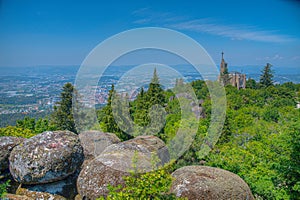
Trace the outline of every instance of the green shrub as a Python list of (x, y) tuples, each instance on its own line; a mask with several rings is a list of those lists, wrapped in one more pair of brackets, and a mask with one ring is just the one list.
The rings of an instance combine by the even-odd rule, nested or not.
[(10, 186), (9, 182), (10, 184), (10, 180), (9, 180), (4, 183), (0, 184), (0, 199), (4, 198), (7, 192), (7, 188)]
[(18, 137), (29, 138), (37, 134), (34, 133), (34, 132), (28, 129), (20, 128), (21, 127), (10, 126), (6, 126), (8, 127), (0, 128), (0, 136), (11, 136)]
[(109, 192), (108, 196), (106, 198), (102, 197), (98, 200), (105, 200), (103, 199), (112, 200), (153, 200), (167, 200), (184, 199), (182, 198), (178, 198), (173, 194), (169, 192), (173, 179), (170, 173), (172, 169), (172, 164), (162, 167), (161, 167), (154, 171), (149, 172), (145, 173), (141, 173), (131, 172), (131, 176), (128, 176), (123, 178), (125, 182), (125, 186), (119, 185), (115, 187), (110, 185), (108, 186)]

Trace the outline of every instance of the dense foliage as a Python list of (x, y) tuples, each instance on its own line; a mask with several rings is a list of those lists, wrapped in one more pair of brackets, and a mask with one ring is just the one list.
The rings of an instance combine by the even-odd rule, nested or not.
[(0, 128), (0, 136), (9, 136), (20, 137), (29, 138), (35, 135), (36, 134), (29, 129), (24, 129), (19, 127), (11, 126), (6, 126), (8, 127)]
[[(183, 199), (181, 198), (177, 198), (174, 194), (170, 194), (170, 189), (172, 182), (173, 177), (169, 174), (172, 168), (170, 164), (169, 166), (162, 167), (150, 172), (144, 173), (140, 173), (132, 172), (130, 176), (124, 177), (125, 187), (120, 185), (116, 187), (109, 186), (109, 194), (106, 199), (109, 200), (125, 200), (123, 199), (130, 200), (168, 200)], [(104, 200), (103, 196), (100, 200)]]
[[(299, 160), (299, 146), (300, 142), (299, 138), (300, 110), (295, 107), (299, 97), (300, 85), (289, 83), (282, 84), (259, 89), (252, 89), (238, 90), (231, 86), (226, 86), (227, 98), (227, 114), (221, 137), (211, 153), (202, 162), (197, 155), (201, 147), (202, 139), (206, 133), (210, 113), (206, 112), (208, 118), (201, 120), (197, 135), (189, 151), (177, 162), (179, 166), (190, 164), (206, 163), (208, 165), (228, 170), (237, 174), (247, 182), (257, 199), (296, 199), (300, 196), (299, 189), (299, 175), (300, 169)], [(207, 111), (210, 111), (210, 104), (204, 104)]]
[[(103, 131), (116, 133), (116, 134), (121, 140), (125, 140), (131, 138), (132, 136), (143, 135), (147, 134), (148, 135), (154, 134), (161, 135), (164, 122), (165, 121), (163, 109), (161, 107), (165, 106), (166, 100), (165, 94), (160, 84), (159, 83), (159, 79), (156, 70), (155, 70), (148, 90), (146, 91), (142, 88), (140, 92), (135, 101), (128, 103), (127, 97), (122, 97), (115, 92), (114, 84), (109, 92), (108, 99), (108, 103), (102, 110), (98, 111), (98, 118), (101, 127)], [(154, 108), (157, 112), (151, 112)], [(130, 104), (129, 108), (127, 106)], [(128, 108), (127, 112), (125, 111)], [(118, 123), (115, 121), (118, 120)], [(122, 126), (122, 129), (119, 127)], [(132, 122), (134, 122), (134, 126)]]
[[(208, 90), (204, 81), (195, 81), (191, 83), (204, 111), (201, 115), (206, 118), (200, 119), (197, 133), (192, 144), (189, 149), (176, 163), (177, 168), (182, 166), (194, 164), (203, 164), (228, 170), (239, 175), (248, 183), (253, 193), (257, 199), (296, 199), (300, 196), (299, 189), (299, 159), (299, 138), (300, 110), (296, 108), (296, 104), (299, 100), (300, 84), (286, 83), (279, 85), (273, 85), (270, 65), (267, 65), (262, 75), (261, 83), (257, 83), (251, 79), (247, 82), (249, 84), (246, 89), (238, 90), (234, 87), (226, 85), (227, 105), (227, 114), (221, 136), (209, 155), (204, 158), (200, 156), (200, 153), (204, 139), (207, 135), (207, 131), (210, 121), (211, 104)], [(189, 121), (182, 121), (182, 110), (179, 104), (179, 99), (174, 97), (174, 93), (170, 90), (164, 92), (165, 100), (168, 104), (161, 104), (167, 112), (166, 123), (163, 130), (161, 130), (159, 136), (168, 144), (175, 135), (179, 127), (183, 124), (189, 124), (193, 122)], [(135, 122), (146, 126), (149, 121), (146, 105), (151, 101), (145, 97), (148, 91), (141, 90), (141, 92), (136, 100), (131, 103), (131, 116)], [(186, 89), (182, 81), (177, 81), (177, 84), (181, 84), (180, 88)]]
[[(183, 126), (189, 127), (196, 122), (185, 113), (182, 108), (190, 106), (190, 102), (182, 100), (183, 97), (175, 97), (174, 91), (178, 93), (186, 91), (191, 85), (199, 101), (202, 111), (198, 126), (198, 130), (190, 147), (175, 163), (175, 169), (186, 165), (197, 164), (203, 164), (228, 170), (237, 174), (246, 181), (257, 199), (298, 199), (300, 194), (300, 109), (296, 109), (296, 105), (300, 100), (300, 85), (289, 82), (281, 85), (273, 85), (272, 78), (271, 66), (267, 65), (262, 73), (260, 84), (251, 79), (247, 80), (247, 88), (239, 90), (231, 85), (226, 86), (227, 106), (226, 117), (221, 136), (215, 146), (211, 146), (212, 150), (208, 156), (204, 157), (200, 154), (202, 146), (208, 133), (211, 111), (211, 102), (209, 92), (205, 82), (200, 80), (194, 81), (189, 85), (184, 84), (182, 80), (177, 80), (174, 90), (163, 91), (159, 84), (159, 80), (155, 70), (151, 83), (146, 91), (142, 88), (136, 100), (132, 102), (123, 101), (129, 104), (130, 119), (126, 118), (123, 122), (134, 123), (138, 125), (138, 129), (130, 130), (138, 135), (152, 132), (157, 125), (155, 120), (161, 116), (151, 116), (151, 107), (158, 105), (166, 110), (166, 122), (164, 128), (155, 133), (169, 145), (176, 134), (178, 129)], [(74, 121), (72, 117), (72, 95), (74, 89), (72, 85), (64, 85), (61, 101), (56, 109), (52, 119), (55, 123), (51, 123), (46, 119), (36, 120), (29, 118), (19, 121), (15, 127), (0, 128), (0, 136), (13, 135), (27, 138), (46, 130), (65, 129), (75, 131)], [(151, 199), (173, 199), (172, 194), (169, 198), (167, 192), (171, 182), (171, 177), (168, 170), (160, 169), (159, 170), (141, 175), (135, 175), (125, 178), (126, 186), (122, 188), (110, 188), (110, 194), (108, 199), (138, 199), (144, 197)], [(123, 140), (130, 139), (129, 135), (120, 129), (114, 119), (112, 96), (115, 92), (113, 86), (109, 94), (108, 104), (102, 109), (98, 111), (98, 118), (102, 130), (114, 133)], [(120, 113), (126, 113), (126, 110), (119, 110)], [(189, 120), (184, 120), (181, 116), (185, 116)], [(123, 103), (118, 99), (117, 104)], [(155, 124), (152, 128), (149, 124)]]
[(16, 125), (16, 121), (22, 119), (26, 117), (38, 119), (43, 118), (49, 115), (50, 114), (50, 110), (47, 110), (39, 112), (23, 113), (17, 113), (1, 114), (0, 117), (0, 127), (5, 127), (11, 125), (9, 126), (14, 126)]

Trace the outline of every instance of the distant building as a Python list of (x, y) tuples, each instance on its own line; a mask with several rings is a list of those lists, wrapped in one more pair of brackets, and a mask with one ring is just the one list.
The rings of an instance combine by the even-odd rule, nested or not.
[(238, 89), (242, 89), (246, 88), (246, 75), (239, 72), (228, 72), (228, 65), (225, 61), (224, 58), (224, 54), (222, 51), (222, 58), (220, 66), (220, 70), (219, 81), (224, 83), (224, 85), (226, 85), (230, 84)]

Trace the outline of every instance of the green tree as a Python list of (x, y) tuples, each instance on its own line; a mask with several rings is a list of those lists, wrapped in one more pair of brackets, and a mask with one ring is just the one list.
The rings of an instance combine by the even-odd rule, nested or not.
[(56, 127), (52, 125), (52, 127), (50, 124), (48, 118), (41, 118), (36, 120), (36, 119), (26, 116), (23, 120), (17, 120), (16, 127), (18, 128), (27, 129), (33, 132), (34, 133), (41, 133), (45, 131), (49, 131), (56, 130)]
[(134, 123), (140, 126), (146, 126), (148, 123), (147, 107), (146, 102), (146, 96), (145, 92), (143, 88), (141, 88), (141, 90), (136, 99), (132, 104), (132, 114), (134, 119)]
[(35, 132), (35, 124), (36, 126), (35, 119), (33, 118), (31, 118), (27, 116), (22, 120), (17, 120), (16, 125), (16, 126), (24, 129), (28, 129), (34, 132)]
[(41, 133), (45, 131), (49, 131), (56, 130), (56, 127), (50, 124), (49, 119), (47, 118), (41, 118), (37, 120), (36, 119), (35, 126), (35, 133)]
[(155, 67), (152, 79), (149, 85), (149, 88), (147, 92), (146, 93), (146, 100), (149, 105), (148, 107), (150, 107), (156, 104), (162, 105), (163, 107), (166, 102), (166, 101), (165, 97), (164, 92), (159, 82), (159, 78), (157, 74), (156, 68)]
[[(159, 137), (162, 132), (162, 125), (165, 121), (165, 114), (163, 109), (165, 106), (166, 100), (164, 92), (159, 82), (159, 78), (157, 74), (156, 68), (155, 67), (152, 79), (149, 85), (149, 88), (146, 93), (145, 99), (146, 111), (147, 115), (146, 122), (149, 125), (151, 120), (151, 126), (146, 128), (145, 132), (148, 134), (157, 134)], [(151, 119), (150, 121), (150, 117), (151, 115)]]
[[(127, 95), (124, 100), (120, 95), (116, 94), (116, 92), (114, 88), (113, 84), (109, 92), (107, 105), (103, 108), (101, 112), (99, 113), (101, 118), (100, 125), (101, 129), (106, 132), (109, 132), (114, 133), (122, 140), (127, 140), (131, 138), (131, 135), (128, 134), (131, 133), (130, 127), (131, 129), (130, 123), (129, 125), (130, 121), (129, 118), (128, 120), (129, 114), (124, 110), (127, 109)], [(121, 129), (117, 123), (116, 120), (119, 122), (123, 129), (122, 131)]]
[(155, 68), (152, 79), (146, 92), (142, 89), (138, 96), (136, 100), (131, 104), (132, 106), (131, 112), (134, 119), (135, 124), (139, 126), (135, 126), (135, 135), (148, 134), (157, 134), (162, 132), (162, 124), (165, 120), (165, 111), (162, 109), (165, 107), (166, 101), (165, 93), (160, 84), (156, 69)]
[(118, 126), (115, 120), (113, 115), (112, 104), (113, 96), (115, 93), (114, 85), (112, 85), (110, 90), (109, 91), (108, 97), (107, 104), (103, 109), (104, 116), (103, 117), (101, 123), (101, 127), (105, 132), (118, 133), (121, 131)]
[(273, 66), (269, 63), (267, 63), (263, 70), (261, 75), (260, 77), (260, 81), (259, 83), (264, 87), (272, 86), (273, 84), (273, 71), (271, 70), (271, 66)]
[(73, 104), (76, 103), (77, 91), (71, 83), (66, 83), (63, 87), (60, 97), (60, 100), (54, 108), (54, 111), (51, 117), (51, 120), (52, 124), (56, 126), (58, 130), (67, 130), (71, 131), (75, 133), (78, 133), (77, 128), (76, 130), (73, 112), (72, 107), (73, 109)]
[(277, 108), (268, 106), (269, 107), (266, 107), (263, 113), (263, 116), (262, 116), (264, 120), (269, 121), (279, 122), (278, 121), (278, 120), (280, 116)]
[(300, 197), (300, 178), (299, 180), (300, 174), (300, 128), (300, 124), (298, 123), (296, 124), (291, 125), (290, 130), (291, 128), (291, 141), (290, 139), (291, 147), (291, 152), (289, 161), (286, 162), (284, 171), (289, 189), (291, 194), (292, 199), (296, 199)]
[(246, 82), (246, 88), (255, 89), (257, 89), (257, 84), (255, 80), (251, 78), (249, 78)]

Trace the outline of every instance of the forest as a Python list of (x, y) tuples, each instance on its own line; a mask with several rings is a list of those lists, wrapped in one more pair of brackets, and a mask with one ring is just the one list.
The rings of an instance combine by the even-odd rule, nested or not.
[[(240, 176), (250, 187), (255, 199), (299, 199), (300, 191), (300, 109), (295, 108), (300, 99), (300, 85), (289, 82), (282, 84), (274, 84), (272, 80), (272, 73), (266, 66), (258, 83), (248, 78), (246, 89), (238, 89), (230, 85), (225, 85), (227, 104), (225, 121), (220, 138), (209, 154), (203, 157), (200, 152), (204, 139), (207, 135), (211, 117), (211, 99), (207, 84), (213, 84), (208, 81), (197, 80), (190, 83), (183, 83), (183, 80), (177, 80), (175, 87), (184, 88), (191, 87), (201, 103), (202, 110), (194, 140), (187, 151), (175, 161), (164, 169), (142, 175), (144, 177), (132, 177), (126, 179), (126, 187), (119, 191), (112, 187), (109, 199), (117, 199), (121, 197), (134, 197), (140, 195), (142, 191), (147, 191), (147, 195), (163, 199), (162, 194), (167, 191), (171, 183), (170, 172), (187, 165), (204, 165), (221, 168), (232, 172)], [(148, 90), (141, 89), (139, 94), (135, 100), (129, 103), (129, 113), (133, 122), (141, 127), (149, 127), (151, 119), (150, 114), (150, 108), (155, 105), (163, 107), (166, 113), (166, 120), (163, 128), (155, 130), (155, 121), (154, 127), (133, 130), (138, 134), (142, 132), (148, 134), (154, 133), (167, 144), (171, 141), (178, 129), (186, 123), (195, 123), (192, 121), (182, 121), (182, 111), (179, 104), (180, 97), (176, 98), (172, 90), (163, 90), (159, 82), (159, 77), (155, 70)], [(73, 85), (69, 83), (62, 88), (61, 98), (51, 115), (45, 118), (35, 119), (27, 117), (16, 122), (16, 126), (8, 126), (0, 129), (0, 136), (14, 136), (28, 138), (47, 130), (69, 130), (80, 134), (80, 130), (75, 126), (74, 117), (72, 111), (72, 95), (77, 92)], [(133, 137), (120, 128), (114, 119), (112, 107), (113, 103), (112, 98), (115, 93), (114, 87), (109, 92), (108, 105), (97, 111), (98, 121), (102, 131), (114, 133), (123, 141)], [(0, 185), (2, 195), (9, 187), (9, 183)], [(158, 113), (155, 119), (162, 116)], [(150, 182), (158, 184), (146, 184)]]

